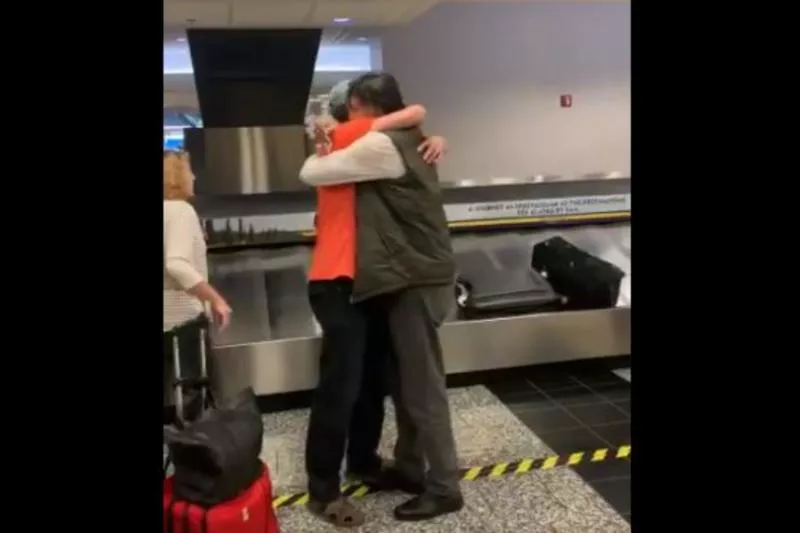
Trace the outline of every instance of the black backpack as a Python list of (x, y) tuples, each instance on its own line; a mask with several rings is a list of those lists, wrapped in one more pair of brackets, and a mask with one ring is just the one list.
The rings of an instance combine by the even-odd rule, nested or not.
[(263, 467), (259, 458), (263, 440), (263, 423), (253, 390), (248, 388), (227, 404), (205, 412), (200, 419), (184, 428), (165, 427), (165, 437), (174, 469), (173, 485), (175, 499), (207, 507), (235, 498), (247, 489), (263, 475)]

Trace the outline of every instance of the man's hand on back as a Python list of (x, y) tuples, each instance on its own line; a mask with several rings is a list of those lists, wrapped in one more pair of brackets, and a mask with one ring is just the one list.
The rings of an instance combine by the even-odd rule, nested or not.
[(429, 136), (418, 148), (418, 150), (422, 155), (424, 161), (429, 164), (438, 164), (447, 152), (447, 142), (442, 136)]

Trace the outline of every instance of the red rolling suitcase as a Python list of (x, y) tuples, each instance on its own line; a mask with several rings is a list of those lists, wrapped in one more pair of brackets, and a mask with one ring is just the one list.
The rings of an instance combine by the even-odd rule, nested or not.
[(247, 490), (237, 497), (207, 509), (203, 507), (174, 499), (172, 489), (172, 478), (165, 479), (163, 500), (164, 512), (164, 533), (280, 533), (276, 515), (272, 505), (272, 489), (268, 467), (264, 465), (263, 475)]

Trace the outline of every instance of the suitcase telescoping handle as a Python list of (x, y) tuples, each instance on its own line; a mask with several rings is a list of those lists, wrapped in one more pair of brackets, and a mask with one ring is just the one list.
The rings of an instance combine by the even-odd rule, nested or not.
[[(173, 383), (174, 391), (176, 424), (179, 429), (185, 427), (187, 421), (185, 416), (183, 392), (187, 385), (190, 390), (199, 391), (202, 396), (201, 400), (203, 408), (215, 408), (215, 401), (210, 386), (210, 380), (207, 373), (207, 332), (205, 328), (199, 330), (200, 378), (182, 378), (181, 372), (179, 338), (176, 334), (172, 334), (172, 351), (175, 379)], [(163, 469), (165, 478), (171, 461), (171, 455), (167, 454)], [(166, 433), (175, 431), (176, 429), (166, 425), (164, 429)]]
[(200, 374), (199, 378), (191, 379), (185, 379), (182, 375), (181, 369), (179, 340), (177, 335), (172, 335), (172, 348), (173, 364), (175, 375), (174, 383), (176, 418), (180, 424), (185, 425), (186, 422), (184, 408), (184, 390), (188, 384), (190, 390), (199, 390), (201, 397), (201, 404), (205, 407), (209, 406), (213, 404), (213, 398), (211, 397), (209, 380), (207, 372), (207, 329), (201, 328), (198, 333), (199, 338), (200, 370)]

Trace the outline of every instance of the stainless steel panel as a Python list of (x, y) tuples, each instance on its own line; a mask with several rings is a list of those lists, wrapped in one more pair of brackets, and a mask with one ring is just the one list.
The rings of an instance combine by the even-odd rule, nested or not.
[(203, 160), (192, 164), (198, 169), (197, 184), (198, 195), (215, 195), (257, 194), (279, 191), (287, 191), (307, 189), (298, 178), (299, 172), (310, 151), (304, 125), (287, 126), (227, 128), (205, 128), (191, 133), (203, 137), (202, 142), (186, 143), (192, 158), (198, 157)]
[(214, 387), (222, 397), (229, 397), (247, 387), (252, 387), (256, 394), (263, 395), (308, 390), (315, 387), (318, 374), (319, 338), (308, 338), (276, 341), (223, 347), (215, 349), (212, 356), (214, 364)]
[[(310, 259), (310, 247), (298, 246), (280, 250), (253, 250), (229, 254), (211, 256), (209, 261), (211, 282), (224, 294), (234, 310), (230, 328), (215, 338), (215, 345), (226, 346), (315, 336), (320, 331), (312, 315), (306, 296), (306, 272)], [(519, 263), (520, 269), (529, 263), (533, 244), (556, 235), (562, 235), (577, 245), (615, 264), (630, 275), (630, 227), (625, 224), (616, 226), (580, 227), (555, 230), (507, 232), (496, 234), (475, 234), (454, 237), (453, 244), (457, 262), (466, 260), (477, 251), (499, 259), (506, 265)], [(620, 305), (631, 305), (629, 275), (623, 283)]]
[(306, 295), (306, 272), (310, 259), (310, 247), (300, 246), (279, 250), (254, 250), (225, 255), (210, 256), (211, 281), (231, 304), (234, 314), (229, 328), (215, 337), (215, 345), (232, 345), (313, 336), (318, 334), (319, 329), (313, 317)]
[[(211, 280), (228, 298), (234, 310), (231, 326), (223, 335), (216, 337), (214, 356), (217, 384), (223, 394), (229, 394), (251, 385), (258, 394), (271, 394), (312, 389), (316, 384), (319, 347), (319, 328), (314, 320), (306, 298), (306, 267), (311, 255), (308, 247), (295, 247), (282, 250), (257, 250), (211, 257)], [(447, 373), (455, 373), (630, 354), (630, 291), (628, 277), (617, 309), (517, 316), (487, 320), (460, 321), (454, 318), (443, 326), (441, 334)], [(533, 244), (557, 234), (615, 264), (630, 275), (630, 227), (625, 224), (616, 226), (584, 227), (557, 230), (508, 232), (500, 234), (467, 235), (454, 238), (453, 243), (457, 258), (479, 250), (505, 262), (528, 263)]]
[[(465, 322), (452, 322), (444, 325), (441, 334), (447, 373), (458, 373), (609, 356), (630, 354), (630, 308), (618, 308), (609, 310), (529, 315), (496, 319)], [(248, 385), (261, 395), (310, 390), (316, 385), (318, 375), (319, 337), (305, 338), (220, 347), (214, 351), (216, 386), (224, 396), (232, 395)]]
[(489, 320), (458, 321), (445, 324), (441, 331), (441, 338), (445, 356), (446, 369), (448, 373), (459, 373), (610, 356), (630, 354), (630, 307), (605, 310), (527, 315)]

